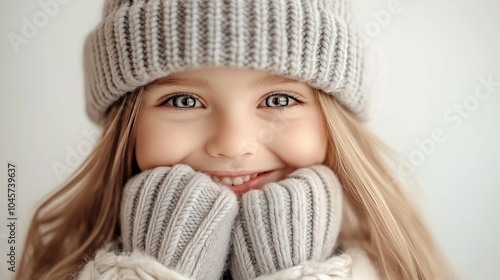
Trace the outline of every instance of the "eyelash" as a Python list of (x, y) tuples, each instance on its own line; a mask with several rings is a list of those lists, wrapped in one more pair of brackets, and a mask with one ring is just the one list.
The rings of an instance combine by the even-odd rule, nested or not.
[[(157, 107), (166, 106), (170, 108), (172, 108), (177, 111), (182, 111), (193, 110), (197, 108), (180, 108), (173, 106), (172, 107), (169, 103), (167, 106), (167, 102), (168, 102), (174, 98), (179, 97), (185, 96), (186, 97), (190, 97), (199, 102), (200, 98), (195, 96), (195, 95), (188, 93), (178, 93), (170, 96)], [(294, 100), (297, 104), (297, 105), (301, 105), (304, 103), (300, 98), (299, 96), (290, 92), (283, 92), (279, 91), (281, 92), (275, 92), (270, 94), (266, 96), (264, 100), (270, 97), (275, 96), (286, 96)], [(289, 108), (296, 106), (294, 105), (290, 105), (292, 106), (276, 107), (266, 107), (264, 108), (275, 110), (283, 111), (286, 109), (291, 109)]]
[(195, 95), (188, 93), (176, 93), (170, 96), (157, 107), (159, 107), (166, 106), (175, 110), (176, 111), (181, 111), (194, 110), (198, 108), (179, 108), (166, 103), (173, 99), (177, 97), (181, 97), (185, 96), (186, 97), (190, 97), (198, 101), (200, 100), (200, 98), (195, 96)]
[[(290, 92), (275, 92), (266, 96), (264, 100), (265, 100), (270, 97), (275, 96), (286, 96), (294, 100), (297, 104), (297, 105), (301, 105), (305, 102), (301, 101), (301, 100), (299, 96)], [(283, 111), (286, 109), (289, 109), (295, 106), (296, 105), (290, 105), (292, 106), (276, 107), (266, 107), (266, 108), (274, 110)]]

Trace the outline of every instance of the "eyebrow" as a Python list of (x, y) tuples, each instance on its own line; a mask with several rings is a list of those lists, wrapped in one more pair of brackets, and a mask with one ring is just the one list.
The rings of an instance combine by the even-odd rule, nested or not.
[[(152, 82), (149, 86), (157, 86), (180, 85), (189, 86), (201, 88), (206, 88), (210, 87), (208, 80), (198, 79), (187, 79), (177, 78), (174, 76), (167, 76), (158, 79)], [(260, 87), (281, 84), (300, 83), (299, 81), (278, 75), (270, 75), (258, 79), (249, 84), (249, 87)]]
[(299, 83), (299, 81), (281, 76), (279, 75), (271, 75), (258, 79), (249, 85), (251, 86), (249, 87), (258, 87), (280, 84)]
[(191, 86), (201, 88), (205, 88), (209, 87), (209, 85), (208, 81), (200, 79), (186, 79), (178, 78), (171, 76), (168, 76), (157, 79), (150, 84), (150, 86), (159, 86), (178, 85)]

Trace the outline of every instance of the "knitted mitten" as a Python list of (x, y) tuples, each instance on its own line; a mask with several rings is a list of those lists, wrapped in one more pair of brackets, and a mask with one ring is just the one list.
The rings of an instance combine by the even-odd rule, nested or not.
[(241, 280), (254, 278), (298, 265), (306, 260), (316, 260), (321, 261), (331, 256), (339, 233), (342, 214), (342, 193), (341, 186), (335, 174), (327, 167), (323, 165), (315, 165), (295, 170), (284, 180), (267, 184), (260, 189), (252, 190), (242, 195), (240, 206), (240, 212), (235, 222), (235, 229), (232, 238), (234, 248), (230, 258), (230, 269), (233, 279)]
[(140, 250), (151, 256), (155, 257), (160, 263), (173, 270), (188, 277), (198, 279), (220, 279), (228, 256), (231, 236), (231, 230), (238, 211), (238, 203), (236, 195), (230, 189), (221, 187), (212, 181), (208, 175), (195, 171), (187, 165), (178, 164), (171, 167), (164, 166), (144, 171), (128, 180), (124, 189), (121, 204), (120, 222), (124, 250)]

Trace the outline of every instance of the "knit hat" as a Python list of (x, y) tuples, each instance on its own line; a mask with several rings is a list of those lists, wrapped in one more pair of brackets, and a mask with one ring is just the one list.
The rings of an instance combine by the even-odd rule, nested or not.
[(349, 0), (105, 0), (102, 22), (86, 38), (84, 52), (85, 92), (87, 114), (93, 122), (99, 123), (104, 119), (107, 109), (122, 96), (138, 87), (175, 72), (204, 67), (235, 67), (266, 71), (303, 82), (334, 96), (349, 110), (363, 119), (367, 101), (364, 91), (363, 69), (364, 65), (363, 45), (351, 19)]

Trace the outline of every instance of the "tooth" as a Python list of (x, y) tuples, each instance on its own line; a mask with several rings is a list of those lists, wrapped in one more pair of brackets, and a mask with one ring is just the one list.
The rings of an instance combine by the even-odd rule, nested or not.
[(222, 183), (226, 185), (230, 185), (228, 186), (232, 185), (232, 181), (228, 178), (227, 179), (226, 177), (222, 179)]
[(250, 179), (250, 175), (246, 175), (244, 179), (242, 180), (245, 182), (249, 181)]
[(238, 177), (233, 180), (233, 185), (238, 185), (243, 184), (244, 181), (243, 180), (241, 177)]
[(252, 175), (251, 178), (255, 178), (258, 174), (259, 173), (256, 173)]

